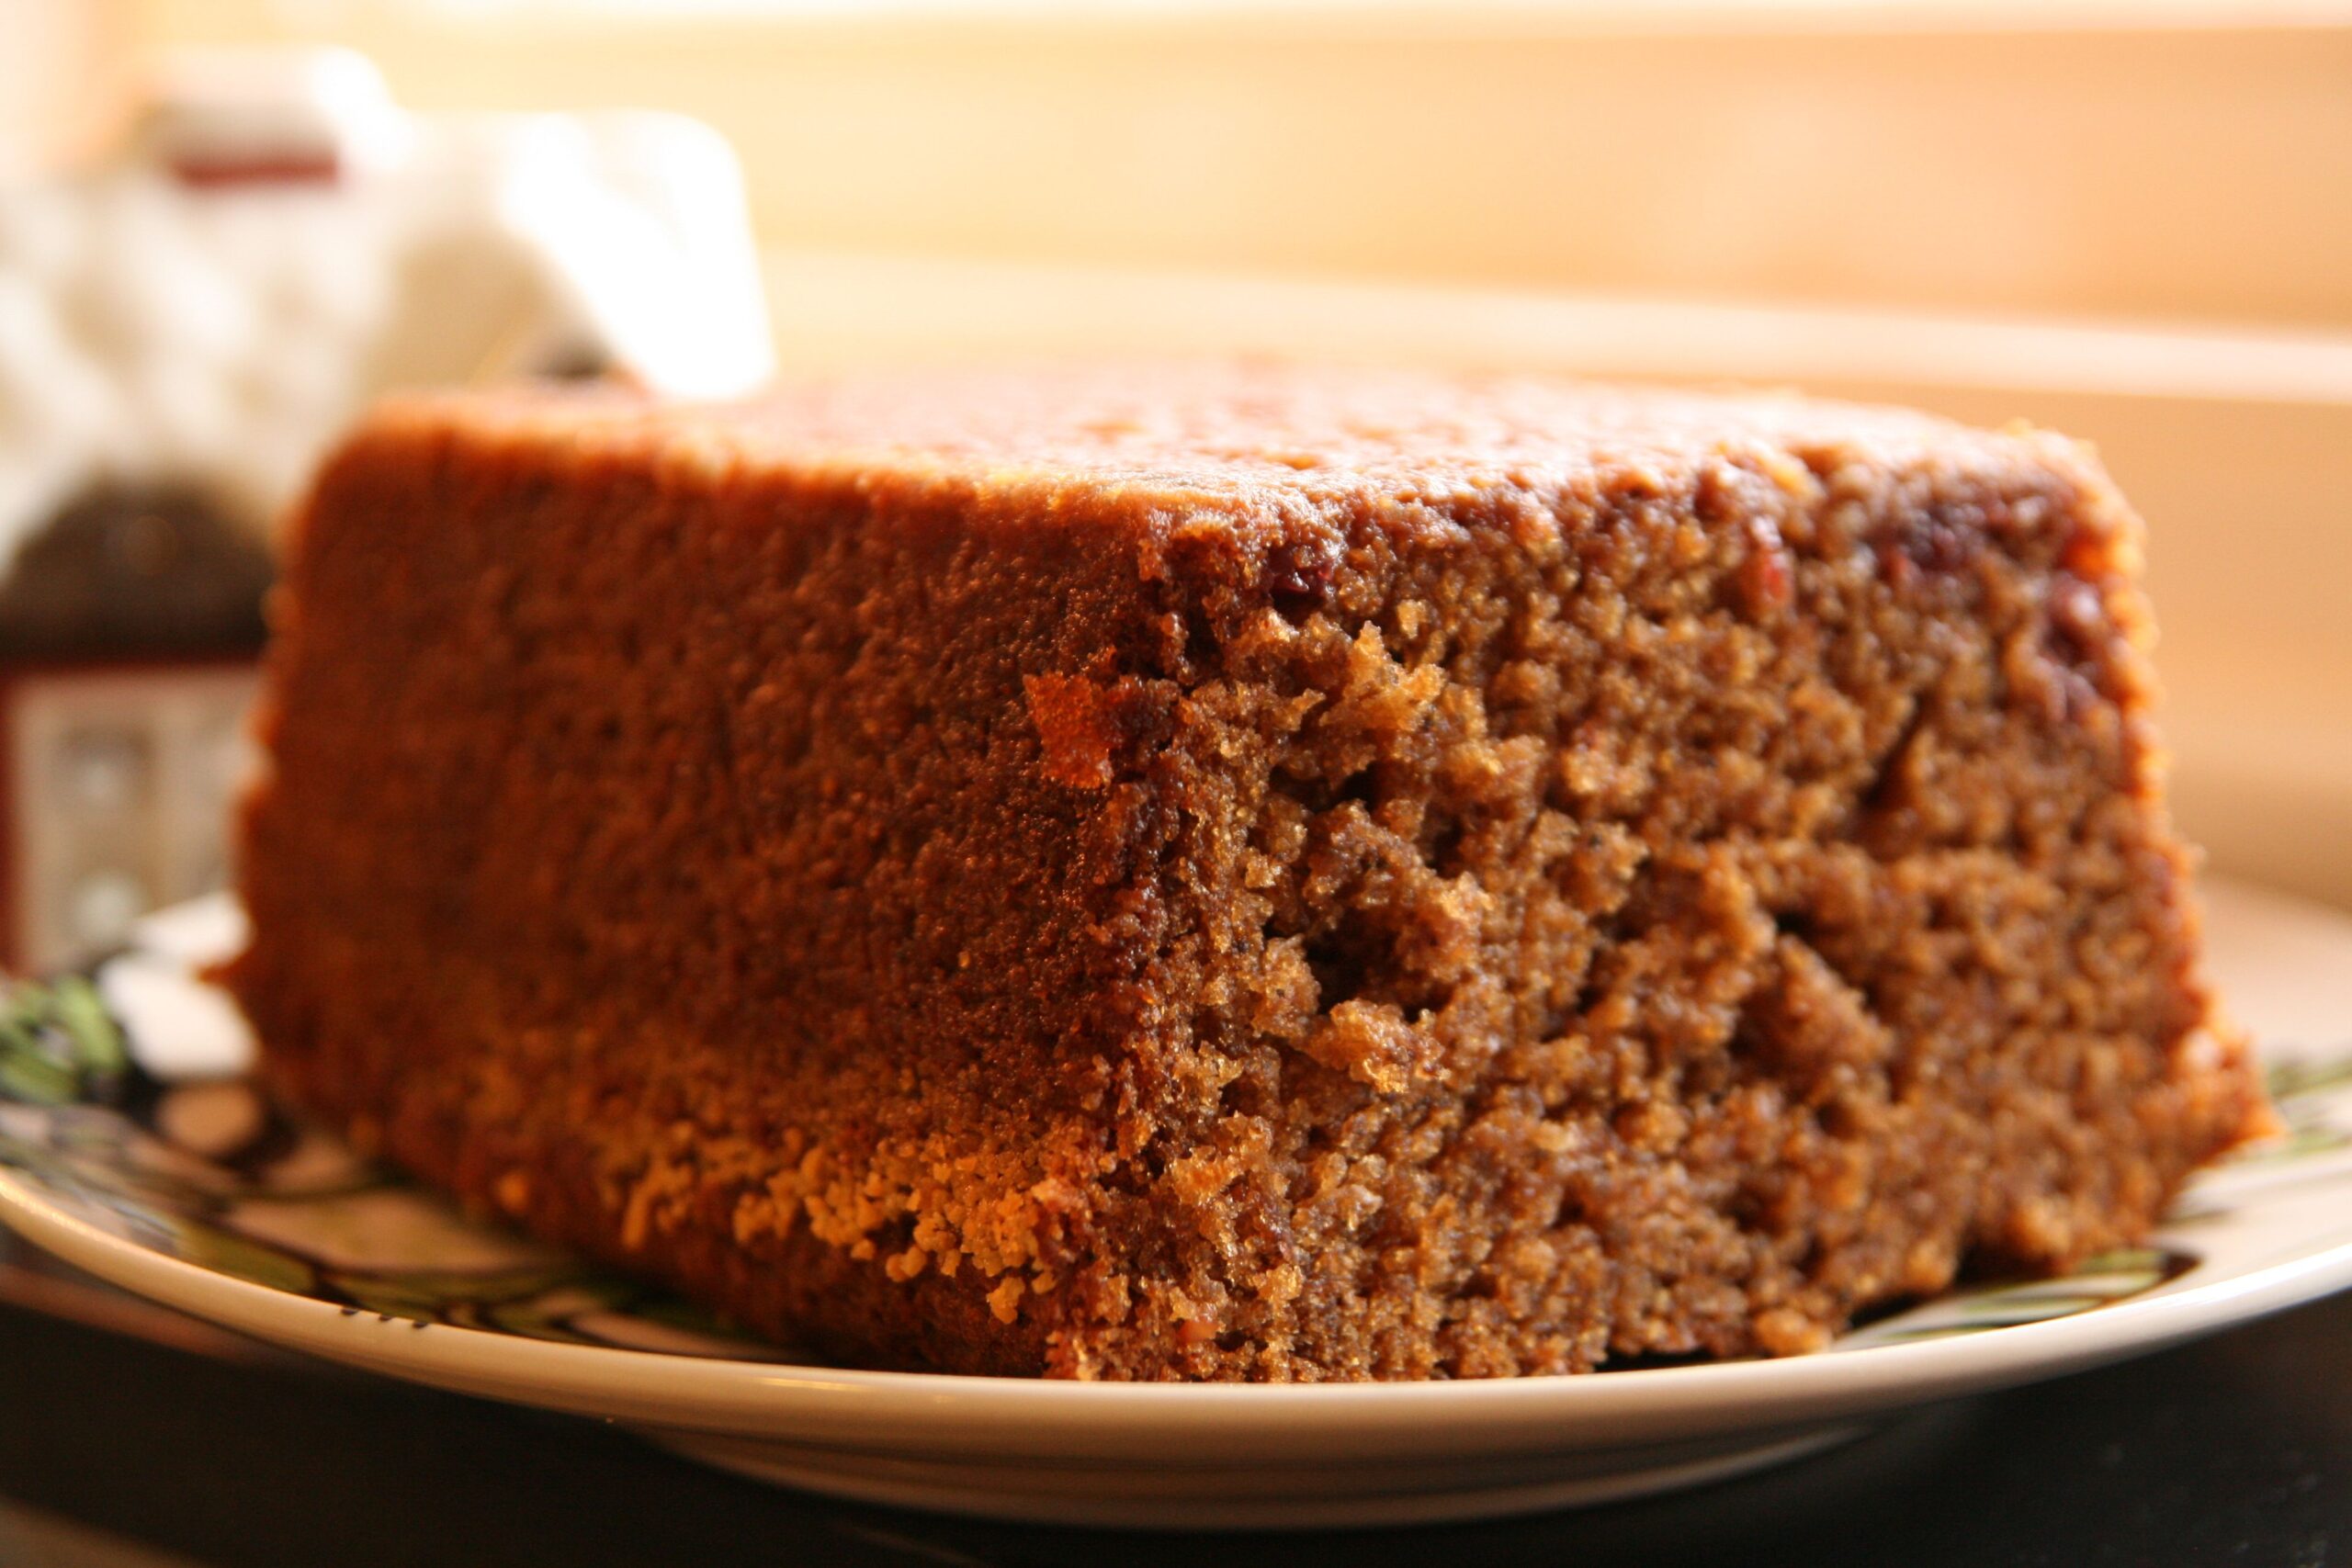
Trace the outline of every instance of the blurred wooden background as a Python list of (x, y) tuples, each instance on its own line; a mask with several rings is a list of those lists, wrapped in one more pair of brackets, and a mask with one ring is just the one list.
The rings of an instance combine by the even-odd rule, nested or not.
[(302, 37), (365, 49), (413, 107), (666, 106), (710, 118), (740, 147), (771, 267), (780, 352), (795, 367), (1031, 351), (1243, 348), (1775, 384), (1923, 404), (1981, 422), (2023, 416), (2093, 440), (2149, 519), (2181, 818), (2223, 866), (2352, 904), (2352, 5), (2127, 0), (1853, 0), (1405, 6), (1318, 0), (1205, 6), (657, 6), (643, 0), (88, 0), (140, 47)]
[(149, 38), (175, 41), (295, 33), (352, 43), (376, 57), (404, 100), (420, 107), (640, 103), (685, 109), (713, 121), (743, 150), (758, 223), (776, 245), (1887, 305), (2352, 325), (2352, 6), (1801, 0), (1738, 5), (1260, 0), (1258, 5), (888, 4), (656, 5), (655, 0), (135, 0)]

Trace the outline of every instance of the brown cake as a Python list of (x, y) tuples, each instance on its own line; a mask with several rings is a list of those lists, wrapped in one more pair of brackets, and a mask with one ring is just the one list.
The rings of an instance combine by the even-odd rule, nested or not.
[(232, 979), (291, 1097), (463, 1201), (678, 1286), (747, 1325), (867, 1364), (1097, 1378), (1415, 1378), (1582, 1371), (1624, 1357), (1806, 1350), (1871, 1303), (1938, 1290), (1967, 1261), (2042, 1270), (2143, 1235), (2189, 1170), (2245, 1136), (2263, 1111), (2245, 1050), (2211, 1019), (2183, 853), (2162, 805), (2134, 520), (2094, 464), (2065, 440), (1785, 398), (1712, 399), (1515, 380), (1165, 367), (890, 379), (793, 389), (752, 408), (665, 410), (615, 393), (472, 395), (388, 406), (328, 465), (305, 511), (277, 617), (269, 778), (251, 804), (243, 879), (255, 934)]

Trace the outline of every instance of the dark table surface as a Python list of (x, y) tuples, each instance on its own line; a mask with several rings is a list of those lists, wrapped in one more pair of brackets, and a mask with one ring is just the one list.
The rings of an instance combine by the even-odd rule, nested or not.
[(321, 1565), (891, 1564), (1307, 1563), (1562, 1563), (1578, 1568), (1695, 1563), (1935, 1564), (2352, 1564), (2352, 1293), (2158, 1356), (1909, 1416), (1844, 1450), (1756, 1477), (1639, 1503), (1471, 1526), (1302, 1535), (1175, 1536), (1018, 1528), (834, 1503), (706, 1472), (610, 1427), (475, 1401), (277, 1357), (221, 1358), (235, 1343), (196, 1329), (176, 1348), (17, 1305), (0, 1305), (0, 1564), (68, 1568), (102, 1564)]

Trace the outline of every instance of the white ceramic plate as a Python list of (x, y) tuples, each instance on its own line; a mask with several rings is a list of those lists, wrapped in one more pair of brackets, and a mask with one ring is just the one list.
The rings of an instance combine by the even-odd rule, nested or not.
[(739, 1471), (850, 1497), (1029, 1520), (1193, 1527), (1300, 1526), (1445, 1519), (1545, 1508), (1666, 1489), (1793, 1457), (1866, 1430), (1873, 1419), (1949, 1396), (2020, 1383), (2157, 1348), (2352, 1285), (2352, 919), (2223, 885), (2211, 893), (2215, 962), (2237, 1015), (2263, 1038), (2293, 1131), (2196, 1182), (2150, 1247), (2107, 1258), (2065, 1280), (1971, 1288), (1874, 1323), (1815, 1356), (1501, 1382), (1287, 1387), (1082, 1384), (840, 1371), (731, 1337), (680, 1303), (459, 1217), (432, 1197), (274, 1115), (240, 1077), (249, 1043), (220, 997), (188, 978), (191, 965), (237, 942), (233, 906), (191, 906), (148, 924), (134, 948), (82, 977), (18, 988), (0, 1009), (0, 1217), (35, 1242), (119, 1286), (282, 1346), (450, 1389), (628, 1423), (677, 1450)]

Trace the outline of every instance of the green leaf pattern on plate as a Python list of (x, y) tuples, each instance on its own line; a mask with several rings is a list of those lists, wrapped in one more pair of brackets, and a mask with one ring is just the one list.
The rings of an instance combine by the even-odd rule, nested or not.
[(33, 1104), (60, 1105), (105, 1097), (120, 1082), (130, 1065), (123, 1037), (87, 976), (68, 974), (46, 982), (7, 982), (0, 997), (0, 1097)]

